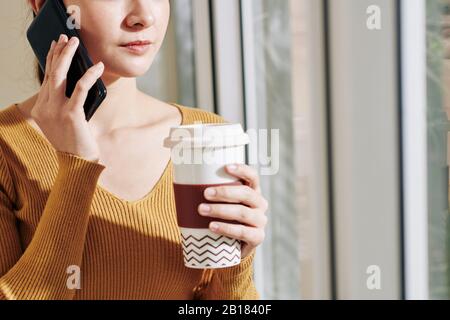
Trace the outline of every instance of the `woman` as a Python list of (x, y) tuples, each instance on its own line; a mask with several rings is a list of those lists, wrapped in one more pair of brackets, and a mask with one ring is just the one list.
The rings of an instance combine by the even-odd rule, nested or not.
[[(263, 241), (268, 202), (262, 197), (257, 173), (251, 167), (240, 165), (226, 169), (230, 174), (247, 181), (245, 186), (216, 188), (206, 199), (223, 204), (211, 204), (208, 211), (199, 206), (199, 214), (215, 218), (240, 221), (240, 226), (221, 223), (209, 226), (215, 233), (242, 240), (242, 264), (231, 268), (214, 270), (197, 270), (184, 267), (172, 189), (172, 167), (169, 150), (164, 149), (162, 142), (173, 126), (201, 121), (205, 123), (224, 122), (222, 118), (212, 113), (182, 106), (167, 104), (138, 91), (135, 78), (147, 72), (161, 45), (167, 29), (170, 12), (170, 0), (127, 0), (111, 1), (65, 0), (65, 5), (78, 5), (81, 13), (80, 34), (95, 64), (78, 83), (73, 96), (69, 99), (64, 96), (66, 74), (80, 40), (61, 36), (58, 43), (53, 43), (48, 55), (44, 79), (39, 93), (25, 101), (11, 106), (0, 112), (0, 299), (259, 299), (252, 278), (252, 264), (256, 247)], [(107, 87), (108, 96), (89, 123), (85, 121), (82, 107), (89, 89), (100, 76)], [(38, 12), (46, 0), (27, 0), (34, 12)], [(138, 40), (148, 40), (150, 44), (136, 47), (129, 44)]]

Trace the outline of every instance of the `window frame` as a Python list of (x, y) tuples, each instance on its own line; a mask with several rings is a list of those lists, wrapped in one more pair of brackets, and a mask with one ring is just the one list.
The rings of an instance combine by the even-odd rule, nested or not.
[(403, 162), (404, 174), (403, 186), (404, 192), (404, 209), (405, 291), (405, 298), (413, 300), (424, 300), (429, 298), (428, 263), (428, 189), (427, 154), (428, 150), (427, 141), (427, 110), (426, 31), (426, 8), (424, 0), (400, 0), (401, 10), (401, 36), (402, 80), (402, 105), (403, 146), (404, 158)]

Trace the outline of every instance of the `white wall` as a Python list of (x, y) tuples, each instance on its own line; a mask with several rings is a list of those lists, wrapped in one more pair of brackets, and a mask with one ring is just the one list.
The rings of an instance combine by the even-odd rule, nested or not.
[(32, 18), (32, 13), (25, 0), (13, 1), (9, 0), (7, 1), (0, 1), (0, 28), (1, 32), (0, 53), (0, 108), (6, 107), (13, 103), (22, 101), (35, 93), (39, 88), (36, 74), (35, 61), (34, 55), (26, 39), (26, 31)]

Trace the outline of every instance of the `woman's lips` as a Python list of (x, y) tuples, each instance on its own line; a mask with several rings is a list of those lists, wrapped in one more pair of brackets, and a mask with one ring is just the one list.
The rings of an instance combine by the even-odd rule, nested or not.
[(152, 42), (150, 41), (133, 41), (135, 42), (131, 42), (121, 45), (121, 47), (132, 53), (137, 54), (145, 54), (148, 50), (152, 44)]

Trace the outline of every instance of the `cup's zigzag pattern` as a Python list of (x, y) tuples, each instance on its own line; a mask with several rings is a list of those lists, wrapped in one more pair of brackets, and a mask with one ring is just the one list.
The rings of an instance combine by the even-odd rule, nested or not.
[[(185, 237), (182, 234), (182, 244), (187, 246), (193, 243), (198, 247), (196, 248), (201, 248), (205, 243), (210, 244), (214, 248), (218, 249), (217, 248), (225, 243), (230, 246), (234, 246), (239, 240), (228, 238), (229, 237), (219, 236), (218, 238), (214, 238), (208, 235), (205, 236), (200, 238), (197, 238), (192, 235)], [(214, 244), (218, 244), (215, 247)]]
[(241, 241), (223, 236), (214, 237), (211, 233), (203, 236), (194, 236), (193, 234), (187, 235), (181, 235), (182, 239), (183, 255), (185, 264), (197, 268), (207, 268), (211, 267), (215, 268), (222, 267), (228, 267), (236, 265), (240, 263), (241, 247)]
[[(215, 245), (206, 242), (202, 244), (201, 244), (194, 242), (187, 243), (187, 242), (182, 241), (183, 248), (184, 247), (186, 247), (191, 246), (197, 249), (203, 249), (205, 244), (207, 244), (211, 247), (209, 248), (212, 249), (217, 250), (222, 248), (224, 243), (219, 243)], [(235, 240), (230, 244), (231, 243), (227, 243), (227, 247), (232, 247), (236, 246), (240, 244), (240, 242), (239, 240)]]
[(205, 245), (203, 249), (199, 250), (193, 249), (189, 250), (189, 246), (188, 248), (183, 248), (184, 253), (187, 258), (189, 258), (192, 256), (199, 258), (205, 255), (205, 254), (209, 254), (217, 256), (221, 256), (222, 255), (227, 254), (232, 257), (233, 255), (238, 254), (239, 254), (239, 251), (237, 247), (231, 248), (224, 248), (218, 252), (209, 250), (209, 246)]
[(214, 266), (222, 265), (225, 266), (229, 266), (229, 264), (234, 263), (238, 264), (240, 261), (240, 254), (237, 254), (230, 258), (229, 258), (225, 256), (220, 258), (216, 256), (216, 259), (211, 258), (213, 257), (208, 257), (202, 260), (200, 260), (195, 257), (193, 257), (189, 259), (185, 258), (185, 261), (195, 267), (195, 262), (201, 265), (205, 264), (206, 261), (210, 262), (210, 263), (203, 267)]

